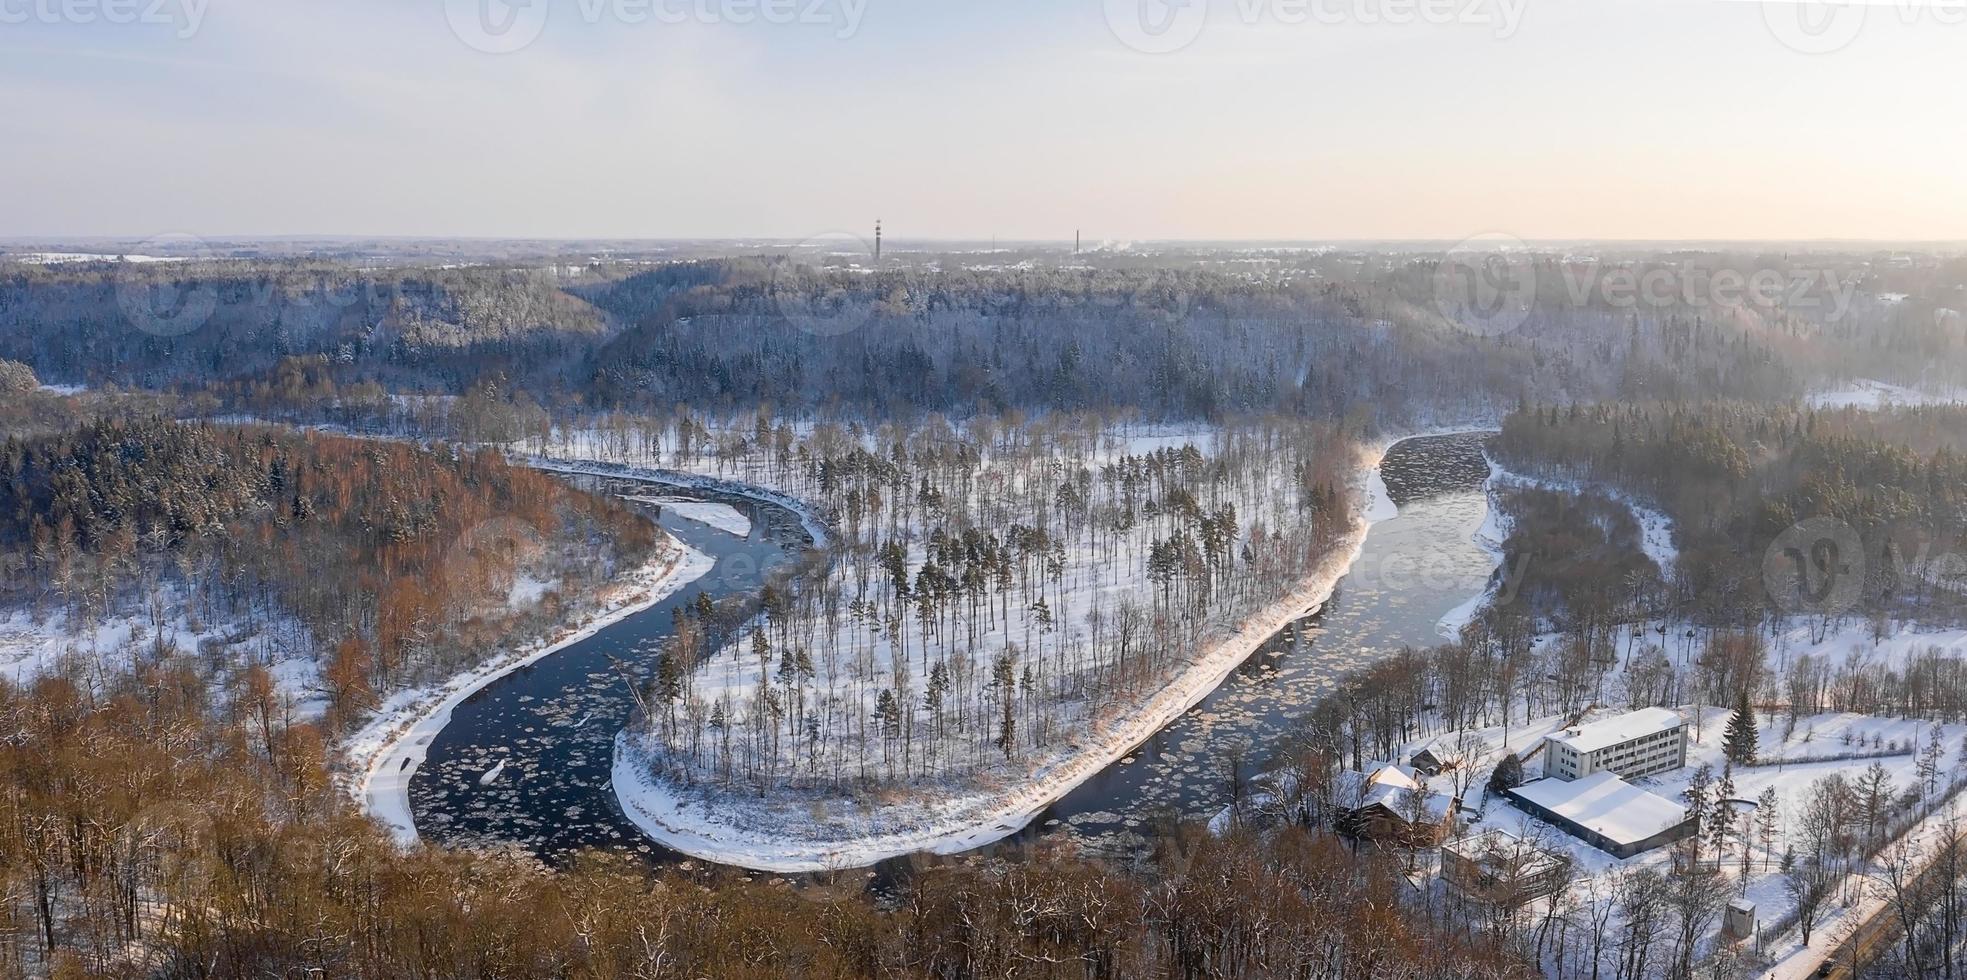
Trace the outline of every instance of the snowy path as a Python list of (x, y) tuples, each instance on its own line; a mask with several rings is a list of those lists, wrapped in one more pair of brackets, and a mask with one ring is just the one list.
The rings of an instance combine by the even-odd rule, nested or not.
[[(1832, 955), (1843, 952), (1847, 938), (1864, 942), (1875, 941), (1877, 937), (1861, 935), (1877, 918), (1890, 912), (1891, 891), (1862, 871), (1850, 873), (1858, 879), (1855, 886), (1861, 897), (1848, 908), (1837, 907), (1834, 900), (1826, 900), (1821, 919), (1813, 928), (1810, 946), (1800, 945), (1800, 930), (1791, 929), (1777, 950), (1777, 959), (1767, 980), (1803, 980), (1821, 975), (1820, 969)], [(1958, 822), (1959, 813), (1950, 805), (1930, 815), (1907, 831), (1904, 839), (1912, 841), (1917, 869), (1922, 872), (1945, 841), (1947, 824)], [(1879, 952), (1876, 948), (1865, 948), (1865, 955), (1874, 956)], [(1841, 885), (1832, 891), (1833, 896), (1844, 890)]]

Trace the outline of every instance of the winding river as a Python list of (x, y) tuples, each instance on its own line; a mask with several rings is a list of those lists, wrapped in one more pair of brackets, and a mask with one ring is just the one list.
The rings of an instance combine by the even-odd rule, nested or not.
[[(1358, 560), (1323, 609), (1280, 630), (1207, 698), (1129, 755), (1059, 800), (1004, 846), (1048, 836), (1071, 836), (1093, 852), (1139, 853), (1159, 819), (1211, 815), (1230, 800), (1231, 760), (1240, 760), (1246, 774), (1261, 766), (1300, 713), (1348, 670), (1404, 646), (1438, 643), (1440, 619), (1484, 588), (1494, 562), (1472, 539), (1487, 514), (1480, 435), (1411, 438), (1389, 449), (1380, 471), (1399, 515), (1373, 525)], [(797, 518), (781, 507), (721, 493), (673, 490), (625, 480), (583, 478), (593, 490), (731, 505), (751, 519), (743, 537), (662, 508), (657, 518), (669, 533), (716, 560), (714, 571), (655, 606), (496, 681), (459, 705), (410, 782), (410, 805), (421, 835), (444, 846), (517, 847), (553, 862), (582, 847), (628, 849), (660, 862), (684, 859), (645, 838), (621, 812), (609, 784), (614, 734), (627, 723), (632, 703), (614, 664), (617, 660), (646, 669), (671, 626), (673, 609), (704, 591), (716, 598), (756, 588), (761, 571), (796, 555), (806, 540)]]
[[(646, 672), (672, 628), (674, 610), (703, 592), (715, 599), (757, 589), (763, 572), (798, 555), (808, 540), (798, 518), (786, 509), (744, 497), (697, 490), (684, 491), (618, 478), (570, 477), (585, 488), (636, 497), (671, 535), (715, 560), (713, 570), (657, 604), (488, 685), (457, 706), (409, 783), (410, 805), (420, 836), (450, 847), (516, 846), (550, 861), (587, 847), (625, 848), (660, 858), (680, 857), (649, 841), (621, 812), (610, 784), (615, 736), (627, 723), (633, 704), (616, 663)], [(750, 520), (749, 534), (741, 536), (683, 516), (649, 499), (728, 505)]]

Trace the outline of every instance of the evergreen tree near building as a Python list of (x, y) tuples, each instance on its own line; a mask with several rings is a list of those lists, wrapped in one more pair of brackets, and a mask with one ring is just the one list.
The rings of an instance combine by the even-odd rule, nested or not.
[(1720, 778), (1714, 789), (1710, 812), (1706, 820), (1706, 827), (1714, 853), (1717, 869), (1725, 858), (1726, 850), (1735, 831), (1731, 802), (1736, 792), (1732, 774), (1732, 764), (1724, 762), (1724, 768)]
[(1491, 791), (1500, 793), (1520, 786), (1524, 780), (1524, 771), (1520, 760), (1514, 752), (1506, 752), (1492, 774), (1489, 787)]
[(1687, 842), (1693, 864), (1698, 865), (1711, 802), (1713, 798), (1714, 778), (1711, 766), (1703, 762), (1695, 771), (1682, 795), (1687, 802), (1686, 814), (1694, 821), (1694, 832)]
[(1736, 707), (1724, 733), (1724, 753), (1729, 763), (1745, 766), (1752, 765), (1756, 760), (1759, 736), (1757, 727), (1748, 699), (1745, 686), (1738, 694)]

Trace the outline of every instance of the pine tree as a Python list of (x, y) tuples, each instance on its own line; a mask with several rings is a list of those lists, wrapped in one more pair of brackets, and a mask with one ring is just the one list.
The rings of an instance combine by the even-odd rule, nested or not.
[(1710, 765), (1704, 763), (1695, 770), (1683, 795), (1687, 802), (1687, 814), (1694, 822), (1694, 835), (1688, 840), (1694, 862), (1698, 863), (1703, 832), (1706, 828), (1713, 785), (1713, 773)]
[(1000, 705), (1000, 726), (996, 744), (1008, 760), (1013, 756), (1016, 744), (1016, 656), (1007, 650), (999, 655), (994, 672), (994, 680)]
[(1744, 766), (1753, 765), (1757, 756), (1759, 735), (1748, 698), (1746, 686), (1739, 691), (1735, 711), (1726, 728), (1724, 735), (1724, 754), (1730, 763)]
[(680, 656), (673, 650), (665, 650), (661, 657), (652, 687), (654, 696), (664, 709), (663, 732), (665, 739), (674, 739), (676, 726), (675, 705), (684, 692), (685, 672)]
[(1492, 774), (1490, 785), (1491, 791), (1498, 792), (1509, 790), (1522, 784), (1524, 775), (1521, 762), (1514, 752), (1507, 752)]
[(879, 723), (882, 734), (889, 739), (899, 737), (901, 726), (901, 717), (899, 705), (891, 690), (884, 688), (879, 692), (874, 719)]
[(1718, 868), (1725, 857), (1725, 852), (1734, 830), (1730, 801), (1735, 796), (1735, 788), (1732, 776), (1732, 764), (1724, 762), (1722, 774), (1715, 786), (1707, 828)]

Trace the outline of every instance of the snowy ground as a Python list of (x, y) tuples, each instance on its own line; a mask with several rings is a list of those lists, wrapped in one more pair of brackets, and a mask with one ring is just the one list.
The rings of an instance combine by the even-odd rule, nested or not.
[(912, 852), (954, 853), (999, 840), (1020, 830), (1050, 803), (1121, 758), (1214, 689), (1273, 632), (1322, 604), (1357, 556), (1370, 523), (1398, 514), (1378, 477), (1376, 454), (1361, 473), (1359, 489), (1367, 505), (1355, 531), (1296, 589), (1208, 647), (1147, 702), (1115, 716), (1093, 719), (1077, 743), (1005, 785), (977, 785), (952, 794), (875, 806), (868, 802), (837, 800), (814, 802), (812, 811), (793, 819), (774, 809), (766, 820), (724, 796), (687, 795), (666, 781), (655, 779), (634, 740), (618, 739), (613, 783), (625, 813), (647, 834), (670, 847), (696, 857), (763, 870), (793, 872), (863, 866)]
[(38, 622), (27, 608), (0, 612), (0, 676), (17, 685), (28, 686), (40, 677), (76, 665), (92, 683), (129, 670), (141, 659), (165, 650), (206, 655), (225, 664), (257, 664), (267, 667), (299, 717), (317, 716), (326, 704), (318, 683), (318, 668), (309, 655), (314, 643), (305, 627), (288, 615), (271, 616), (256, 622), (243, 619), (207, 623), (195, 621), (188, 611), (192, 604), (178, 585), (161, 586), (152, 608), (128, 602), (93, 622), (73, 622), (59, 611)]
[[(1778, 867), (1785, 848), (1802, 845), (1788, 834), (1816, 781), (1835, 772), (1853, 781), (1876, 760), (1889, 772), (1895, 792), (1917, 782), (1917, 753), (1883, 758), (1733, 769), (1735, 811), (1750, 813), (1765, 790), (1774, 788), (1778, 801), (1778, 833), (1768, 849), (1752, 836), (1747, 843), (1750, 863), (1746, 874), (1741, 867), (1742, 841), (1731, 842), (1720, 873), (1732, 883), (1732, 891), (1755, 903), (1758, 923), (1768, 924), (1784, 916), (1793, 908)], [(1663, 873), (1670, 871), (1671, 848), (1660, 848), (1626, 859), (1616, 858), (1487, 794), (1479, 788), (1503, 753), (1504, 730), (1498, 726), (1475, 731), (1487, 747), (1474, 764), (1477, 780), (1469, 805), (1481, 811), (1456, 833), (1473, 834), (1498, 827), (1570, 857), (1581, 876), (1571, 892), (1577, 901), (1609, 900), (1610, 875), (1647, 866)], [(1923, 747), (1937, 728), (1945, 750), (1937, 785), (1940, 793), (1967, 764), (1959, 749), (1966, 726), (1844, 713), (1801, 716), (1785, 739), (1786, 715), (1758, 713), (1760, 757), (1804, 758), (1852, 751), (1844, 737)], [(1680, 803), (1698, 766), (1708, 764), (1717, 780), (1724, 770), (1723, 733), (1732, 712), (1727, 708), (1682, 706), (1676, 709), (1688, 722), (1689, 754), (1686, 768), (1631, 781), (1657, 796)], [(1875, 907), (1876, 897), (1854, 886), (1828, 900), (1811, 945), (1820, 952), (1832, 946), (1848, 908), (1838, 897), (1849, 894), (1861, 918)], [(1513, 724), (1507, 731), (1509, 751), (1525, 754), (1565, 720), (1559, 715)], [(1774, 961), (1801, 950), (1793, 928), (1767, 950)], [(1541, 753), (1526, 764), (1526, 779), (1541, 776)], [(1587, 723), (1621, 713), (1598, 708), (1585, 717)], [(1926, 837), (1946, 810), (1912, 832)], [(1718, 939), (1718, 920), (1701, 945), (1706, 950)], [(1403, 757), (1433, 740), (1424, 738), (1402, 748)], [(1806, 968), (1777, 975), (1807, 976), (1817, 959)], [(1609, 929), (1616, 931), (1620, 923), (1614, 912)]]
[(1825, 630), (1821, 624), (1799, 619), (1777, 631), (1770, 642), (1769, 663), (1779, 671), (1802, 656), (1815, 656), (1848, 671), (1870, 667), (1901, 669), (1914, 658), (1934, 650), (1953, 657), (1967, 658), (1967, 629), (1936, 629), (1902, 626), (1882, 638), (1874, 637), (1871, 623), (1852, 620)]
[(455, 706), (498, 678), (533, 663), (657, 603), (709, 571), (714, 564), (709, 557), (670, 538), (672, 544), (600, 595), (596, 611), (584, 620), (566, 625), (560, 634), (520, 648), (443, 683), (400, 692), (391, 697), (366, 724), (343, 744), (351, 774), (347, 788), (406, 847), (418, 839), (408, 800), (409, 781), (423, 761), (431, 741), (445, 727)]

